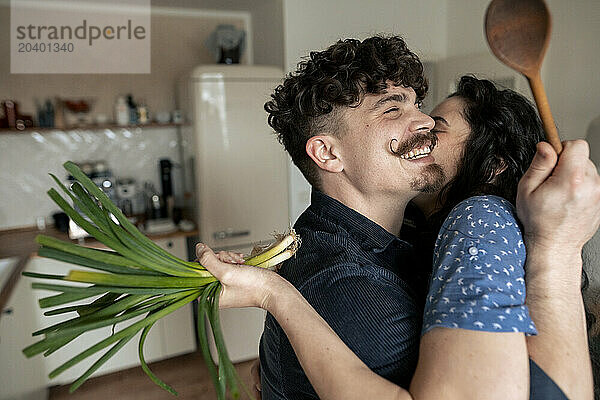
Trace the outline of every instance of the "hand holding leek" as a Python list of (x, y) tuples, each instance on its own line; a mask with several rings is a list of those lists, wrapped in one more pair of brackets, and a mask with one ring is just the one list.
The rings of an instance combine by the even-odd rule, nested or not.
[[(40, 353), (47, 357), (89, 330), (130, 322), (121, 330), (113, 329), (113, 334), (73, 357), (50, 373), (51, 378), (107, 347), (113, 346), (93, 363), (85, 373), (72, 384), (71, 391), (75, 390), (140, 331), (139, 355), (142, 368), (155, 383), (175, 395), (176, 391), (154, 375), (144, 360), (143, 347), (147, 334), (157, 320), (195, 300), (199, 299), (198, 316), (198, 333), (201, 350), (217, 391), (218, 399), (225, 399), (227, 392), (234, 398), (240, 397), (239, 378), (227, 354), (219, 321), (219, 296), (222, 287), (216, 278), (199, 263), (181, 260), (159, 247), (139, 231), (92, 181), (73, 162), (66, 162), (63, 167), (77, 180), (70, 188), (65, 187), (56, 177), (52, 176), (56, 183), (72, 202), (73, 206), (54, 189), (49, 189), (48, 194), (69, 217), (92, 236), (114, 251), (91, 249), (40, 234), (35, 240), (41, 245), (38, 255), (102, 271), (74, 270), (65, 276), (24, 272), (24, 275), (35, 278), (91, 284), (87, 286), (33, 282), (32, 287), (58, 292), (58, 294), (38, 300), (41, 308), (58, 307), (48, 311), (44, 315), (73, 313), (73, 318), (32, 333), (44, 338), (22, 350), (28, 358)], [(293, 231), (272, 246), (244, 260), (244, 263), (262, 268), (273, 268), (293, 254), (299, 244)], [(217, 367), (208, 349), (206, 319), (208, 318), (220, 361)], [(142, 319), (131, 320), (140, 315)], [(87, 299), (88, 303), (80, 304)]]
[(257, 268), (247, 265), (235, 265), (244, 263), (236, 259), (235, 255), (224, 253), (215, 254), (211, 249), (200, 242), (196, 247), (196, 254), (200, 263), (221, 282), (222, 286), (220, 297), (220, 308), (258, 307), (268, 311), (275, 294), (282, 294), (287, 289), (294, 288), (291, 284), (272, 270)]

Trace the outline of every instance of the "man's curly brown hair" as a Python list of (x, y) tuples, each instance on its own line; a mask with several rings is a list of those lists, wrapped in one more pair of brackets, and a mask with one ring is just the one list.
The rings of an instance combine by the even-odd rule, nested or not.
[(389, 81), (396, 85), (414, 88), (418, 102), (425, 97), (428, 87), (427, 81), (423, 73), (423, 67), (417, 55), (409, 50), (404, 40), (398, 36), (375, 36), (362, 41), (355, 39), (340, 40), (324, 51), (310, 53), (309, 57), (299, 63), (296, 71), (287, 75), (282, 84), (277, 87), (264, 108), (269, 114), (268, 123), (274, 129), (279, 141), (290, 155), (294, 163), (313, 187), (320, 188), (318, 168), (306, 153), (305, 146), (310, 137), (326, 132), (337, 135), (344, 127), (339, 113), (340, 107), (358, 107), (366, 94), (383, 94)]

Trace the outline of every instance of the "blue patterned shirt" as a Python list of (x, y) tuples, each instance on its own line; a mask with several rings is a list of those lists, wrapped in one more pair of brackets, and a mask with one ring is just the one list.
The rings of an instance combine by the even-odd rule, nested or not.
[(526, 256), (525, 248), (513, 205), (498, 196), (474, 196), (461, 202), (452, 210), (444, 222), (436, 241), (433, 258), (434, 269), (426, 302), (422, 332), (423, 334), (435, 327), (445, 327), (494, 332), (523, 332), (529, 335), (538, 334), (525, 304), (525, 294), (524, 267)]

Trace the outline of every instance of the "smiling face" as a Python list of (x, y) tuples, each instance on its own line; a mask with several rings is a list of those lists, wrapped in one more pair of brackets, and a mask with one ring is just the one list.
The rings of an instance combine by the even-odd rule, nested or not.
[(389, 84), (385, 93), (377, 94), (367, 94), (359, 106), (345, 109), (342, 116), (344, 126), (339, 135), (340, 154), (345, 175), (352, 185), (367, 198), (380, 194), (412, 198), (417, 192), (437, 190), (443, 181), (441, 168), (436, 164), (433, 156), (429, 153), (434, 146), (435, 138), (430, 132), (434, 125), (433, 119), (420, 111), (414, 89)]
[(434, 108), (430, 114), (435, 122), (435, 126), (432, 131), (438, 137), (438, 143), (433, 152), (437, 164), (441, 166), (445, 175), (444, 185), (456, 176), (458, 166), (463, 153), (464, 144), (471, 131), (469, 126), (463, 116), (463, 112), (465, 105), (464, 99), (458, 97), (450, 97), (442, 102)]

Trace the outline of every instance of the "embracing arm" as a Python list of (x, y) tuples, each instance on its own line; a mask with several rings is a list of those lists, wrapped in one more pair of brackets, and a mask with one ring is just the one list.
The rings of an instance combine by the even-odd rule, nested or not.
[(527, 337), (527, 343), (530, 357), (548, 374), (570, 399), (593, 399), (593, 383), (587, 339), (585, 316), (580, 287), (582, 266), (581, 251), (583, 246), (597, 230), (600, 219), (600, 180), (596, 168), (589, 159), (589, 150), (586, 141), (565, 141), (563, 151), (557, 164), (557, 156), (547, 143), (538, 143), (538, 152), (531, 166), (520, 182), (517, 203), (518, 215), (524, 226), (524, 234), (527, 251), (526, 278), (528, 307), (539, 332), (538, 336)]
[(433, 272), (425, 307), (420, 357), (410, 391), (417, 398), (448, 398), (523, 399), (529, 396), (529, 369), (525, 333), (536, 333), (525, 306), (525, 290), (523, 265), (525, 261), (525, 250), (519, 242), (521, 238), (512, 206), (505, 200), (494, 196), (477, 196), (462, 201), (450, 212), (440, 230), (433, 254)]
[(223, 285), (220, 301), (220, 307), (259, 307), (265, 309), (274, 316), (288, 337), (303, 369), (320, 398), (325, 399), (380, 399), (385, 400), (412, 399), (407, 391), (371, 371), (347, 346), (293, 285), (272, 271), (252, 267), (227, 264), (220, 262), (210, 248), (198, 243), (196, 250), (199, 262), (221, 281)]
[[(200, 263), (208, 268), (224, 285), (221, 300), (221, 307), (257, 306), (267, 310), (275, 317), (286, 334), (309, 380), (320, 397), (324, 399), (362, 399), (366, 398), (387, 399), (445, 399), (488, 398), (494, 393), (500, 398), (525, 398), (519, 394), (527, 392), (527, 365), (526, 350), (523, 335), (510, 333), (495, 334), (452, 329), (435, 329), (424, 335), (424, 341), (432, 346), (421, 346), (420, 364), (425, 363), (420, 369), (422, 380), (411, 386), (412, 396), (405, 390), (374, 373), (354, 354), (296, 289), (289, 283), (275, 273), (257, 268), (220, 263), (210, 249), (201, 246), (197, 251)], [(449, 375), (453, 380), (432, 381), (430, 377)], [(510, 353), (521, 353), (522, 357), (506, 357)], [(479, 383), (475, 386), (474, 379)]]
[(435, 328), (425, 334), (421, 341), (419, 362), (410, 387), (410, 393), (417, 399), (527, 399), (529, 395), (529, 375), (526, 343), (523, 333), (497, 333), (448, 328)]
[(296, 353), (301, 365), (319, 397), (323, 399), (412, 399), (407, 391), (374, 373), (353, 353), (323, 319), (294, 287), (283, 279), (279, 279), (269, 291), (277, 294), (276, 298), (272, 295), (265, 307), (277, 320), (285, 332)]

